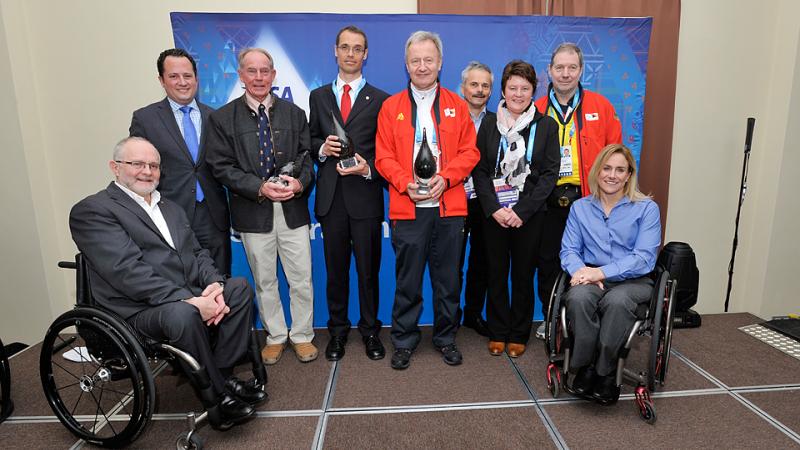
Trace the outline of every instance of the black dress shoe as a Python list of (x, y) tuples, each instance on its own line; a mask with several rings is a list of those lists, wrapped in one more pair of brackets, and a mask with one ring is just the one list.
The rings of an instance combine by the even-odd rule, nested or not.
[(412, 350), (404, 348), (395, 349), (391, 359), (391, 368), (398, 370), (402, 370), (408, 368), (410, 364), (410, 359), (412, 354)]
[(342, 336), (332, 336), (329, 341), (326, 347), (325, 354), (327, 360), (332, 361), (338, 361), (344, 356), (345, 352), (346, 338)]
[(461, 352), (457, 348), (455, 343), (454, 343), (438, 348), (443, 355), (443, 359), (446, 364), (451, 365), (460, 365), (463, 360)]
[(593, 367), (591, 366), (585, 366), (578, 369), (577, 373), (572, 383), (571, 392), (582, 397), (591, 397), (595, 387), (597, 375)]
[(616, 403), (619, 398), (620, 392), (620, 388), (616, 383), (616, 375), (613, 373), (606, 376), (600, 376), (595, 387), (593, 397), (600, 405), (610, 405)]
[(365, 347), (366, 354), (370, 360), (379, 360), (385, 358), (385, 349), (380, 339), (377, 335), (369, 335), (371, 336), (364, 337), (363, 340)]
[(230, 376), (225, 383), (225, 391), (237, 399), (251, 406), (256, 406), (268, 400), (268, 394), (262, 389), (257, 388), (250, 383), (245, 382), (234, 376)]
[(488, 337), (489, 333), (487, 322), (480, 316), (476, 317), (471, 317), (465, 316), (463, 322), (463, 326), (470, 328), (476, 331), (480, 335)]
[(222, 395), (219, 402), (219, 407), (221, 412), (223, 423), (218, 426), (219, 429), (224, 430), (229, 428), (233, 425), (244, 421), (251, 417), (254, 413), (255, 409), (245, 402), (238, 399), (230, 394), (227, 393)]

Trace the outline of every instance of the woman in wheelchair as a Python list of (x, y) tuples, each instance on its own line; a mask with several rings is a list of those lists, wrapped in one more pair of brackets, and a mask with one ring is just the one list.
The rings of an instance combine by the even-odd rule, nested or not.
[(613, 144), (604, 148), (598, 156), (589, 173), (588, 182), (593, 195), (577, 200), (571, 209), (562, 241), (560, 256), (563, 269), (571, 275), (570, 286), (565, 294), (567, 320), (572, 324), (574, 341), (569, 367), (576, 369), (571, 391), (577, 395), (593, 399), (602, 404), (611, 404), (617, 400), (620, 392), (615, 380), (618, 355), (636, 319), (636, 308), (650, 300), (654, 281), (647, 275), (654, 269), (661, 236), (660, 212), (657, 203), (638, 190), (635, 161), (629, 149), (622, 144)]

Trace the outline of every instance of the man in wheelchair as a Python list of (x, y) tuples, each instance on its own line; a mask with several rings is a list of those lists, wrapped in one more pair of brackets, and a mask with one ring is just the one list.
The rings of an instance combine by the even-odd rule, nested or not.
[[(116, 179), (105, 189), (80, 201), (71, 210), (69, 221), (72, 237), (88, 264), (91, 294), (98, 305), (119, 315), (141, 335), (155, 341), (167, 343), (190, 354), (205, 368), (217, 395), (224, 425), (228, 426), (242, 421), (253, 415), (254, 407), (267, 399), (267, 394), (232, 375), (234, 367), (248, 349), (252, 319), (252, 290), (243, 278), (225, 279), (214, 265), (208, 251), (200, 247), (183, 209), (162, 197), (156, 188), (163, 173), (169, 170), (160, 166), (160, 156), (156, 148), (143, 138), (131, 137), (118, 142), (109, 166)], [(216, 333), (215, 344), (210, 338), (210, 333)]]
[(636, 309), (650, 300), (654, 281), (647, 275), (654, 269), (661, 236), (660, 212), (657, 204), (638, 190), (635, 161), (629, 149), (620, 143), (604, 147), (589, 172), (588, 182), (593, 195), (577, 200), (571, 209), (562, 241), (560, 256), (563, 269), (571, 275), (570, 286), (565, 294), (567, 320), (572, 324), (574, 341), (569, 367), (577, 369), (570, 391), (580, 396), (591, 398), (604, 405), (617, 402), (620, 392), (616, 379), (617, 358), (636, 320)]

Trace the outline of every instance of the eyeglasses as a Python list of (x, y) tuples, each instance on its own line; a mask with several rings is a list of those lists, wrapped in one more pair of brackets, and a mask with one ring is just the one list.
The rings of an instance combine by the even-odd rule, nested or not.
[(127, 161), (115, 160), (116, 163), (125, 164), (132, 166), (135, 170), (140, 171), (147, 167), (153, 172), (160, 171), (161, 167), (160, 163), (149, 163), (141, 161)]
[(356, 46), (352, 47), (346, 44), (342, 44), (337, 47), (340, 51), (346, 54), (351, 52), (351, 50), (354, 55), (360, 55), (364, 53), (365, 52), (365, 48), (360, 46)]

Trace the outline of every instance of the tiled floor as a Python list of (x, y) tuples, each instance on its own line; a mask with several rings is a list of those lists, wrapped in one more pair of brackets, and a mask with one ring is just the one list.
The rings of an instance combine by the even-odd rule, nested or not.
[[(675, 331), (667, 384), (653, 395), (659, 420), (651, 426), (640, 419), (628, 386), (615, 406), (603, 407), (562, 394), (554, 400), (545, 385), (546, 353), (540, 341), (532, 340), (528, 351), (518, 359), (489, 355), (485, 339), (464, 328), (456, 339), (464, 355), (464, 364), (457, 367), (446, 366), (431, 343), (428, 328), (408, 370), (398, 372), (389, 368), (389, 358), (373, 362), (366, 357), (360, 339), (350, 339), (345, 358), (336, 364), (322, 358), (303, 365), (289, 349), (278, 364), (269, 368), (269, 402), (260, 408), (254, 420), (223, 433), (202, 426), (199, 432), (209, 448), (511, 448), (800, 448), (800, 362), (737, 330), (741, 326), (760, 322), (750, 314), (704, 315), (702, 328)], [(75, 448), (90, 447), (69, 434), (52, 413), (41, 391), (38, 371), (39, 347), (35, 346), (12, 358), (12, 396), (16, 405), (15, 414), (0, 427), (0, 448)], [(156, 379), (158, 398), (156, 413), (148, 429), (130, 448), (173, 448), (176, 436), (185, 429), (184, 412), (201, 408), (186, 380), (166, 369)], [(645, 367), (646, 354), (636, 345), (627, 367), (634, 369)], [(318, 339), (321, 354), (327, 339), (324, 330)]]

